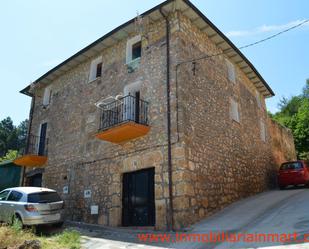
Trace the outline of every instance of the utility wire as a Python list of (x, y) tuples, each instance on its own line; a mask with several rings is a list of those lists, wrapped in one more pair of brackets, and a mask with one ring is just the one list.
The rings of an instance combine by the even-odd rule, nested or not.
[[(239, 47), (238, 48), (239, 50), (253, 46), (264, 42), (274, 38), (282, 34), (297, 28), (309, 22), (309, 19), (307, 19), (289, 28), (279, 32), (275, 34), (265, 38), (249, 44)], [(233, 49), (234, 48), (230, 48), (222, 52), (211, 55), (205, 55), (201, 57), (195, 58), (188, 60), (179, 62), (177, 65), (183, 64), (186, 63), (194, 62), (199, 60), (211, 58), (217, 56), (231, 52)]]

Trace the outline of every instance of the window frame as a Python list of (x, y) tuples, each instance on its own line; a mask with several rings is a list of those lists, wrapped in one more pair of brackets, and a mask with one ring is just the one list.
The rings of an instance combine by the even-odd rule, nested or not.
[(46, 86), (48, 87), (45, 87), (43, 95), (42, 103), (44, 107), (46, 107), (50, 105), (51, 101), (51, 97), (52, 93), (51, 86)]
[[(230, 101), (230, 118), (234, 121), (238, 123), (240, 123), (240, 111), (239, 104), (235, 99), (231, 98)], [(235, 116), (236, 114), (236, 118)]]
[(257, 89), (255, 92), (256, 102), (257, 100), (257, 106), (260, 108), (262, 108), (262, 103), (259, 91)]
[[(126, 64), (130, 64), (130, 63), (138, 60), (142, 57), (142, 42), (141, 35), (137, 35), (127, 40), (126, 51)], [(137, 44), (138, 43), (140, 43), (141, 45), (141, 53), (140, 57), (133, 59), (133, 46)]]
[(228, 59), (226, 59), (227, 71), (228, 80), (234, 84), (236, 84), (237, 83), (236, 78), (236, 69), (234, 64)]
[[(103, 63), (102, 56), (100, 56), (95, 58), (91, 61), (90, 66), (89, 75), (88, 79), (88, 83), (90, 83), (102, 77), (102, 73)], [(100, 76), (97, 76), (97, 68), (100, 63), (101, 65), (101, 72)]]
[(260, 139), (264, 142), (266, 142), (267, 138), (266, 133), (266, 125), (263, 119), (260, 119)]

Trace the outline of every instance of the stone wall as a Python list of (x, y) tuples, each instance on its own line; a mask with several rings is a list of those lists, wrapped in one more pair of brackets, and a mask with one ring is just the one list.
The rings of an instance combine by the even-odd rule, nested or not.
[[(165, 22), (161, 19), (149, 27), (149, 33), (142, 40), (142, 54), (140, 66), (133, 73), (129, 73), (125, 64), (126, 44), (126, 39), (118, 42), (111, 47), (104, 50), (55, 80), (51, 83), (52, 96), (50, 105), (46, 108), (41, 105), (45, 86), (37, 87), (35, 91), (36, 104), (34, 110), (33, 123), (31, 133), (38, 136), (40, 124), (44, 122), (48, 122), (48, 161), (43, 178), (43, 186), (55, 189), (61, 194), (64, 187), (68, 187), (70, 193), (61, 195), (66, 202), (66, 214), (69, 219), (112, 226), (121, 226), (122, 184), (122, 174), (139, 169), (153, 167), (155, 168), (155, 193), (156, 229), (165, 229), (168, 200), (167, 150), (166, 121), (166, 59)], [(141, 98), (149, 102), (149, 120), (151, 129), (147, 135), (119, 145), (110, 143), (95, 138), (99, 125), (100, 110), (94, 104), (100, 99), (122, 93), (125, 86), (136, 81), (142, 81)], [(103, 59), (102, 77), (88, 84), (88, 79), (91, 60), (101, 55)], [(174, 158), (172, 162), (178, 165), (182, 165), (184, 160), (182, 145), (173, 141)], [(99, 215), (90, 215), (90, 205), (99, 205)], [(84, 198), (84, 190), (92, 190), (91, 198)], [(171, 52), (175, 54), (174, 46), (175, 38), (171, 42)], [(137, 34), (130, 34), (131, 38)]]
[[(276, 168), (272, 162), (270, 133), (266, 130), (266, 141), (261, 140), (261, 120), (267, 125), (267, 113), (263, 97), (259, 95), (261, 106), (257, 101), (255, 87), (236, 65), (236, 83), (229, 81), (226, 60), (226, 56), (221, 55), (204, 60), (197, 61), (195, 64), (187, 63), (178, 66), (178, 103), (180, 132), (184, 133), (180, 140), (184, 142), (187, 166), (184, 170), (184, 176), (181, 184), (187, 188), (180, 202), (174, 201), (176, 228), (182, 227), (195, 222), (214, 213), (232, 202), (265, 190), (274, 184), (274, 179)], [(179, 14), (180, 22), (180, 30), (177, 41), (178, 53), (178, 59), (181, 61), (207, 54), (211, 55), (221, 52), (209, 38), (199, 30), (186, 18)], [(230, 102), (232, 98), (239, 103), (240, 123), (230, 119)], [(177, 190), (181, 188), (180, 184), (175, 186)]]
[(287, 161), (296, 160), (296, 154), (293, 136), (291, 130), (281, 125), (275, 121), (270, 118), (268, 120), (268, 127), (271, 137), (271, 144), (273, 159), (278, 168), (281, 164), (282, 163)]
[[(61, 193), (66, 185), (69, 190), (68, 194), (61, 194), (65, 201), (67, 218), (74, 220), (113, 226), (121, 226), (122, 190), (122, 177), (123, 173), (145, 168), (155, 167), (155, 191), (156, 229), (165, 229), (167, 225), (167, 209), (169, 204), (167, 162), (166, 109), (166, 61), (165, 22), (161, 19), (149, 26), (149, 33), (142, 39), (142, 55), (140, 67), (134, 73), (128, 73), (125, 63), (126, 40), (120, 41), (55, 80), (52, 84), (52, 102), (46, 109), (42, 107), (43, 86), (36, 89), (36, 101), (31, 134), (37, 134), (41, 123), (48, 122), (49, 151), (48, 160), (43, 179), (44, 186), (56, 189)], [(187, 226), (215, 212), (236, 200), (262, 191), (271, 186), (276, 168), (272, 161), (270, 131), (266, 131), (266, 141), (261, 140), (260, 120), (267, 123), (267, 115), (264, 99), (260, 95), (261, 107), (257, 102), (255, 88), (246, 76), (236, 67), (237, 83), (228, 81), (226, 59), (223, 55), (199, 61), (195, 64), (190, 63), (182, 64), (176, 69), (175, 65), (179, 61), (198, 57), (202, 54), (213, 54), (221, 51), (199, 30), (186, 18), (177, 12), (170, 16), (171, 28), (171, 126), (172, 144), (174, 224), (176, 229)], [(114, 96), (122, 92), (125, 86), (136, 81), (142, 81), (141, 98), (149, 102), (149, 118), (151, 130), (146, 136), (118, 145), (96, 139), (95, 135), (98, 129), (100, 112), (93, 104), (103, 97)], [(88, 79), (91, 60), (100, 55), (103, 57), (102, 77), (90, 83)], [(230, 119), (230, 102), (232, 98), (238, 102), (240, 107), (240, 123)], [(90, 215), (90, 205), (99, 205), (99, 215)], [(91, 198), (84, 198), (84, 190), (91, 190)]]

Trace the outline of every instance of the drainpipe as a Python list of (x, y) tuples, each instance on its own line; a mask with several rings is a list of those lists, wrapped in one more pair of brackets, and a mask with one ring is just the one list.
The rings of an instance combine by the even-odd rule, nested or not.
[(171, 115), (170, 94), (170, 30), (169, 23), (167, 15), (166, 16), (163, 12), (161, 7), (159, 10), (161, 14), (165, 20), (166, 26), (166, 84), (167, 106), (167, 126), (168, 158), (168, 165), (169, 195), (169, 200), (168, 221), (168, 230), (172, 230), (174, 229), (173, 200), (173, 191), (172, 170), (172, 163), (171, 142)]
[[(31, 107), (29, 115), (29, 122), (27, 134), (27, 140), (25, 150), (26, 154), (28, 152), (30, 140), (30, 134), (32, 126), (32, 122), (34, 109), (35, 103), (35, 96), (33, 95), (32, 94)], [(25, 169), (24, 165), (23, 167), (22, 173), (22, 177), (21, 186), (25, 185), (24, 184), (25, 170)]]

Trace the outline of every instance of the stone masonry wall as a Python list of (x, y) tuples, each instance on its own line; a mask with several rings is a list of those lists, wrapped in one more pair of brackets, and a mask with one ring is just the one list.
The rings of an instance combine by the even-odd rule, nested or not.
[[(134, 73), (128, 73), (125, 63), (126, 39), (118, 42), (55, 80), (52, 84), (52, 102), (46, 109), (42, 107), (43, 86), (36, 89), (36, 101), (31, 134), (38, 134), (40, 123), (48, 122), (49, 151), (47, 164), (43, 178), (43, 184), (62, 193), (63, 187), (68, 186), (69, 194), (61, 194), (66, 202), (66, 214), (68, 219), (112, 226), (121, 226), (122, 192), (122, 177), (123, 173), (151, 167), (155, 168), (155, 191), (156, 229), (165, 229), (167, 225), (168, 191), (166, 120), (166, 61), (165, 22), (161, 19), (149, 27), (147, 35), (142, 40), (142, 55), (140, 67)], [(267, 114), (264, 100), (260, 95), (261, 107), (258, 106), (255, 94), (255, 88), (245, 75), (236, 67), (237, 83), (228, 81), (225, 57), (221, 56), (199, 61), (195, 64), (187, 63), (179, 66), (176, 73), (176, 63), (182, 60), (220, 52), (212, 42), (186, 18), (175, 11), (170, 17), (171, 31), (171, 117), (174, 222), (176, 230), (187, 226), (215, 212), (234, 201), (264, 190), (272, 185), (274, 173), (276, 169), (272, 159), (270, 133), (272, 128), (266, 131), (266, 141), (261, 141), (260, 121), (267, 123)], [(124, 91), (124, 86), (138, 80), (142, 81), (141, 98), (149, 102), (149, 118), (151, 130), (147, 135), (119, 145), (99, 140), (94, 137), (98, 129), (100, 112), (93, 104), (103, 97), (114, 96)], [(102, 77), (90, 83), (88, 79), (91, 60), (99, 56), (103, 57)], [(231, 97), (239, 103), (240, 110), (240, 123), (231, 120), (229, 113)], [(99, 205), (99, 215), (90, 215), (90, 205)], [(92, 190), (91, 198), (84, 198), (84, 190)]]
[[(272, 162), (270, 133), (266, 129), (266, 141), (262, 141), (260, 122), (263, 121), (267, 127), (267, 114), (264, 99), (260, 95), (261, 107), (257, 103), (255, 87), (235, 64), (236, 84), (228, 80), (228, 71), (225, 56), (221, 55), (204, 60), (199, 60), (195, 64), (189, 63), (181, 64), (178, 68), (178, 94), (180, 131), (184, 133), (183, 140), (185, 144), (185, 150), (187, 166), (187, 171), (182, 183), (187, 186), (188, 190), (181, 203), (173, 205), (177, 211), (175, 215), (176, 227), (182, 227), (195, 222), (214, 213), (232, 202), (262, 191), (273, 185), (276, 168)], [(180, 30), (177, 34), (178, 60), (181, 61), (199, 57), (206, 54), (210, 55), (221, 52), (212, 41), (185, 17), (179, 14), (180, 22)], [(240, 123), (230, 119), (230, 102), (232, 98), (239, 103)]]
[[(43, 177), (43, 185), (55, 189), (62, 194), (64, 186), (68, 186), (70, 193), (61, 195), (66, 202), (66, 217), (71, 220), (102, 224), (112, 226), (121, 226), (122, 188), (122, 174), (128, 172), (144, 168), (155, 167), (155, 191), (156, 229), (166, 229), (168, 197), (166, 118), (166, 58), (165, 23), (162, 19), (150, 26), (148, 35), (142, 39), (142, 56), (139, 68), (132, 73), (128, 73), (125, 63), (126, 45), (126, 39), (120, 41), (113, 46), (104, 50), (52, 82), (52, 96), (51, 103), (47, 108), (43, 108), (42, 101), (44, 86), (36, 88), (35, 93), (36, 101), (31, 134), (38, 134), (40, 123), (48, 122), (48, 135), (49, 141), (48, 152), (48, 160)], [(95, 135), (99, 127), (100, 110), (94, 105), (99, 99), (110, 96), (115, 96), (123, 91), (125, 85), (142, 80), (141, 98), (149, 102), (149, 118), (151, 130), (147, 135), (119, 145), (96, 139)], [(103, 57), (102, 77), (88, 84), (88, 79), (91, 61), (100, 55)], [(184, 164), (184, 150), (183, 145), (173, 142), (173, 163), (179, 165)], [(90, 215), (90, 205), (99, 205), (99, 215)], [(84, 198), (84, 190), (92, 190), (91, 198)], [(175, 38), (171, 42), (171, 53), (175, 54), (174, 48)], [(131, 38), (137, 34), (130, 34)]]
[(296, 160), (297, 159), (296, 154), (293, 136), (291, 131), (287, 128), (283, 126), (282, 126), (278, 123), (270, 118), (268, 120), (268, 128), (271, 135), (271, 145), (273, 158), (275, 165), (279, 168), (282, 163), (288, 161)]

